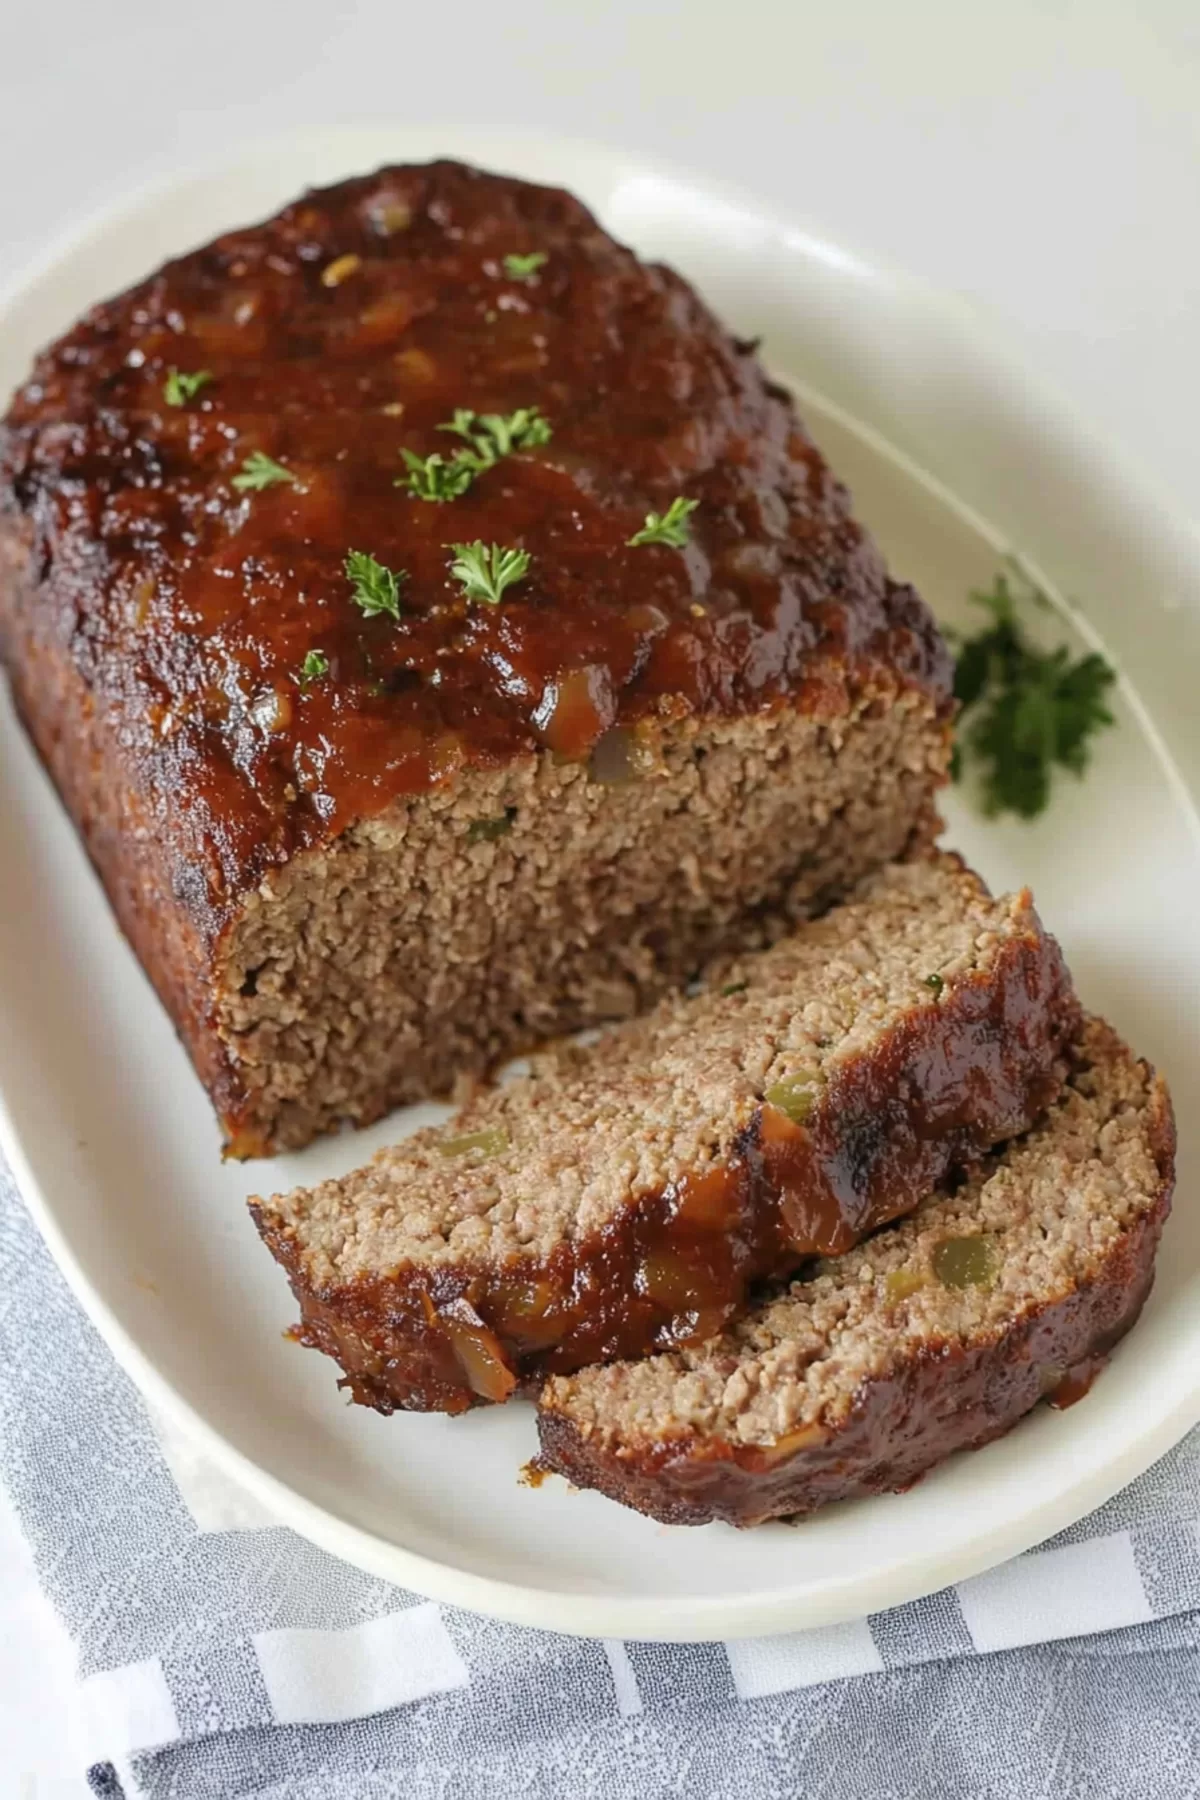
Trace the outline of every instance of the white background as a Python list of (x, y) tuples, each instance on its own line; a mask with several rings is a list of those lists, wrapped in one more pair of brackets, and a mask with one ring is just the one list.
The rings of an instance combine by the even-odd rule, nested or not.
[[(826, 234), (965, 294), (998, 316), (1035, 371), (1055, 384), (1198, 522), (1200, 518), (1200, 9), (1195, 0), (760, 0), (419, 0), (202, 0), (0, 0), (0, 284), (64, 225), (163, 171), (230, 153), (241, 141), (313, 123), (444, 120), (449, 152), (456, 122), (571, 132), (647, 150), (750, 188)], [(78, 1741), (64, 1724), (69, 1653), (42, 1612), (10, 1517), (0, 1504), (0, 1797), (7, 1800), (81, 1800)]]

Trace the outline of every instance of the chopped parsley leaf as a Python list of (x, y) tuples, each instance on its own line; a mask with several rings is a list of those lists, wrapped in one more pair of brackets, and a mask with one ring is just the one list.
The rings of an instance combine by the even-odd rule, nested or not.
[(991, 817), (1008, 811), (1026, 820), (1039, 816), (1049, 804), (1056, 765), (1081, 777), (1087, 767), (1096, 733), (1115, 722), (1104, 701), (1116, 678), (1114, 669), (1095, 651), (1072, 660), (1067, 645), (1046, 653), (1028, 641), (1019, 617), (1018, 599), (1026, 596), (1045, 608), (1049, 601), (1017, 571), (1012, 571), (1028, 592), (1022, 597), (1013, 591), (1007, 574), (998, 574), (991, 590), (972, 592), (971, 600), (990, 614), (989, 622), (973, 637), (958, 637), (954, 693), (961, 708), (952, 774), (960, 780), (965, 765), (975, 765), (980, 776), (983, 810)]
[(633, 547), (651, 544), (660, 544), (676, 548), (683, 548), (689, 541), (690, 529), (688, 518), (698, 505), (698, 501), (677, 496), (670, 504), (665, 514), (648, 513), (643, 527), (627, 541), (628, 546)]
[(457, 408), (452, 419), (437, 428), (463, 437), (472, 448), (455, 453), (481, 473), (505, 456), (546, 443), (552, 436), (552, 426), (536, 407), (521, 408), (508, 415), (490, 413), (481, 415), (468, 408)]
[(232, 478), (232, 486), (241, 491), (259, 491), (280, 483), (294, 484), (297, 478), (293, 472), (261, 451), (257, 449), (246, 458), (239, 473)]
[(167, 404), (173, 407), (183, 407), (198, 394), (200, 390), (215, 378), (209, 370), (201, 370), (190, 373), (170, 367), (163, 389), (163, 397)]
[(516, 807), (510, 807), (498, 816), (478, 819), (471, 822), (468, 827), (467, 837), (468, 843), (496, 840), (506, 835), (511, 831), (517, 812)]
[(528, 253), (509, 253), (503, 257), (504, 274), (512, 281), (527, 280), (535, 275), (549, 259), (547, 253), (540, 250)]
[(386, 613), (399, 622), (400, 616), (399, 592), (401, 584), (408, 579), (405, 571), (392, 571), (368, 554), (351, 550), (345, 559), (344, 572), (354, 589), (352, 598), (366, 616), (371, 617)]
[(450, 547), (456, 556), (450, 571), (452, 577), (462, 583), (467, 600), (498, 605), (507, 587), (524, 578), (531, 564), (530, 554), (522, 549), (506, 548), (493, 543), (490, 549), (478, 540), (471, 544), (454, 544)]
[(406, 448), (401, 453), (408, 470), (407, 476), (397, 478), (395, 485), (405, 487), (414, 497), (429, 502), (443, 503), (458, 498), (472, 484), (476, 471), (465, 453), (460, 452), (448, 460), (436, 452), (423, 458)]

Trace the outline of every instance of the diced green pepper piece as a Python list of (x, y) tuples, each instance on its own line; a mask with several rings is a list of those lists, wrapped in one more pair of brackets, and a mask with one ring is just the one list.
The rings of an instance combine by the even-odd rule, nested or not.
[(995, 1254), (991, 1242), (980, 1234), (945, 1239), (935, 1247), (932, 1258), (934, 1274), (940, 1283), (948, 1288), (961, 1290), (971, 1286), (990, 1286), (997, 1272)]
[(510, 1146), (508, 1134), (502, 1127), (490, 1127), (442, 1140), (436, 1147), (444, 1157), (456, 1157), (478, 1150), (486, 1157), (499, 1155)]
[(800, 1070), (784, 1077), (764, 1091), (764, 1100), (784, 1113), (796, 1125), (804, 1125), (811, 1114), (817, 1095), (818, 1079), (812, 1070)]
[(516, 815), (516, 808), (508, 808), (504, 813), (495, 817), (475, 820), (470, 823), (467, 833), (467, 843), (496, 840), (506, 835), (511, 831)]
[(909, 1264), (889, 1272), (885, 1280), (885, 1288), (887, 1299), (892, 1302), (898, 1302), (908, 1298), (926, 1285), (926, 1278), (924, 1273), (917, 1265)]

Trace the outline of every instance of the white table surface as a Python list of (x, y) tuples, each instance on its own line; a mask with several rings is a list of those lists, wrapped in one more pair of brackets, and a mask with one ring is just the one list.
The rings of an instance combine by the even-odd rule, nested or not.
[[(463, 121), (573, 133), (641, 148), (749, 187), (830, 236), (886, 257), (991, 309), (1028, 360), (1200, 522), (1200, 241), (1195, 224), (1200, 178), (1200, 11), (1193, 0), (858, 0), (737, 0), (458, 0), (454, 6), (393, 0), (291, 0), (286, 8), (234, 0), (3, 0), (0, 10), (0, 282), (6, 281), (52, 232), (154, 174), (211, 158), (241, 141), (308, 124), (387, 119)], [(71, 1653), (37, 1593), (12, 1516), (0, 1502), (0, 1800), (83, 1800), (82, 1743), (66, 1722)]]

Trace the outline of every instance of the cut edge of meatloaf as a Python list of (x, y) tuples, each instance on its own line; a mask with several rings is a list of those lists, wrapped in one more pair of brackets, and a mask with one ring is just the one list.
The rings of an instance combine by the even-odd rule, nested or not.
[[(931, 615), (911, 589), (894, 581), (783, 391), (672, 270), (638, 261), (565, 193), (442, 162), (386, 170), (304, 196), (272, 219), (204, 245), (89, 313), (43, 354), (0, 425), (0, 644), (18, 708), (90, 852), (122, 925), (185, 1041), (235, 1156), (263, 1155), (437, 1092), (546, 1035), (633, 1013), (719, 952), (750, 946), (843, 893), (869, 868), (931, 841), (949, 754), (950, 662)], [(544, 409), (549, 438), (505, 457), (449, 505), (405, 491), (403, 456), (451, 455), (450, 417), (478, 406), (480, 419)], [(532, 564), (496, 606), (469, 602), (449, 571), (455, 538), (523, 545)], [(344, 566), (353, 544), (402, 574), (395, 616), (358, 605)], [(683, 495), (695, 503), (685, 544), (637, 542), (638, 526)], [(533, 278), (508, 278), (505, 256), (532, 242), (546, 264)], [(275, 458), (284, 475), (257, 492), (240, 486), (253, 456)], [(206, 378), (182, 405), (170, 390), (181, 369)], [(326, 674), (302, 675), (315, 648)]]
[(478, 1399), (504, 1400), (521, 1379), (709, 1337), (742, 1305), (749, 1282), (795, 1268), (806, 1256), (843, 1251), (872, 1228), (912, 1208), (950, 1169), (1027, 1126), (1058, 1091), (1061, 1052), (1076, 1026), (1078, 1009), (1057, 942), (1042, 929), (1027, 891), (995, 900), (956, 856), (946, 855), (890, 867), (867, 880), (857, 896), (763, 952), (719, 965), (702, 991), (673, 997), (589, 1046), (568, 1045), (534, 1060), (530, 1073), (481, 1092), (446, 1126), (419, 1131), (343, 1178), (250, 1204), (265, 1241), (286, 1270), (302, 1309), (302, 1336), (340, 1361), (355, 1398), (375, 1406), (459, 1410)]
[(688, 720), (644, 727), (637, 736), (637, 780), (607, 780), (590, 765), (563, 763), (546, 754), (521, 757), (503, 769), (466, 771), (459, 781), (352, 826), (325, 852), (306, 852), (263, 880), (222, 945), (216, 981), (218, 1032), (242, 1089), (233, 1144), (244, 1149), (260, 1136), (278, 1146), (298, 1145), (348, 1119), (366, 1123), (396, 1106), (449, 1091), (459, 1075), (480, 1074), (540, 1041), (636, 1013), (690, 978), (712, 955), (764, 943), (789, 920), (823, 908), (879, 864), (927, 845), (937, 824), (927, 803), (935, 758), (927, 738), (931, 714), (914, 695), (883, 708), (864, 698), (843, 720), (821, 721), (788, 709), (750, 720)]
[(1088, 1019), (1072, 1049), (1070, 1078), (1044, 1122), (988, 1162), (955, 1191), (936, 1193), (915, 1213), (798, 1281), (710, 1343), (643, 1361), (596, 1367), (547, 1382), (539, 1401), (540, 1462), (571, 1480), (667, 1523), (698, 1524), (719, 1518), (739, 1526), (808, 1512), (829, 1501), (905, 1488), (952, 1452), (981, 1445), (1005, 1432), (1044, 1397), (1066, 1403), (1084, 1391), (1110, 1349), (1135, 1321), (1152, 1282), (1155, 1251), (1173, 1193), (1175, 1133), (1167, 1086), (1101, 1020)]

